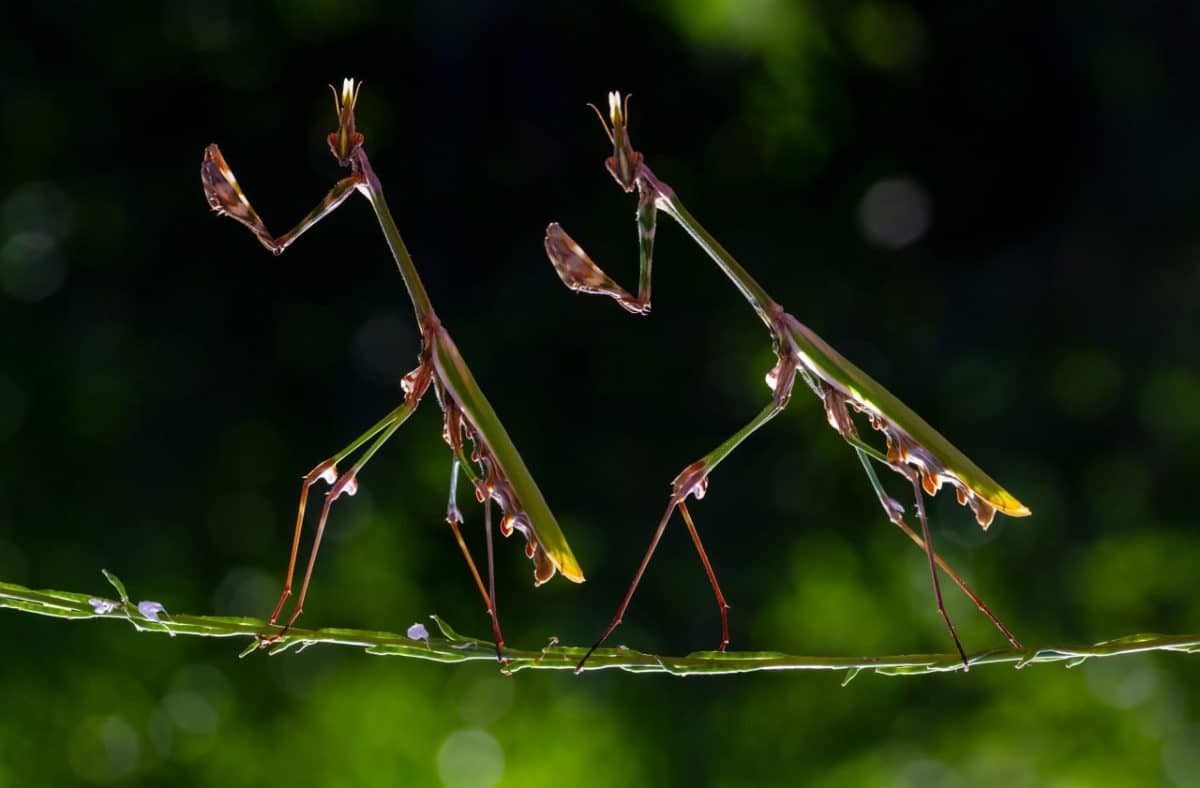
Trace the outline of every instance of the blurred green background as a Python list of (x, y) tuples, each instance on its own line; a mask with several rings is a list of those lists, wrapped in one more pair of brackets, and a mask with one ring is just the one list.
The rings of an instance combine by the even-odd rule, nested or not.
[[(323, 140), (335, 125), (326, 83), (361, 77), (360, 130), (433, 300), (553, 506), (590, 580), (534, 588), (517, 540), (498, 545), (499, 605), (511, 644), (589, 643), (611, 616), (663, 506), (671, 477), (758, 412), (772, 358), (763, 327), (721, 274), (669, 220), (660, 223), (653, 316), (634, 320), (610, 302), (565, 292), (540, 249), (544, 225), (557, 219), (627, 287), (637, 281), (633, 205), (602, 169), (608, 145), (585, 103), (630, 90), (633, 140), (659, 174), (783, 305), (910, 404), (1035, 511), (1030, 520), (999, 519), (987, 534), (945, 493), (930, 504), (936, 545), (1027, 644), (1088, 642), (1140, 632), (1200, 629), (1194, 494), (1199, 480), (1200, 108), (1195, 99), (1197, 9), (1194, 4), (702, 1), (599, 3), (173, 2), (156, 4), (46, 2), (10, 15), (0, 39), (0, 458), (0, 579), (107, 595), (101, 566), (173, 611), (267, 615), (283, 578), (299, 477), (399, 402), (398, 376), (414, 365), (418, 337), (401, 284), (365, 202), (355, 199), (279, 259), (205, 207), (197, 173), (203, 146), (217, 140), (267, 224), (278, 233), (300, 218), (339, 174)], [(843, 690), (832, 674), (761, 674), (719, 679), (527, 673), (505, 680), (488, 664), (448, 667), (329, 648), (237, 661), (235, 642), (144, 636), (113, 626), (2, 614), (0, 786), (88, 784), (563, 785), (1196, 785), (1200, 780), (1200, 660), (1168, 654), (909, 679), (862, 676)], [(832, 656), (950, 650), (920, 553), (884, 519), (853, 454), (826, 425), (817, 400), (799, 389), (789, 410), (724, 463), (694, 513), (729, 599), (734, 647)], [(336, 507), (302, 623), (400, 630), (436, 611), (465, 633), (486, 634), (489, 623), (443, 520), (449, 459), (432, 399), (363, 473), (361, 493)], [(682, 526), (672, 525), (614, 643), (673, 654), (716, 645), (719, 624), (706, 579)], [(951, 586), (946, 597), (968, 650), (1003, 645), (996, 631)], [(482, 556), (481, 513), (463, 494), (467, 538)]]

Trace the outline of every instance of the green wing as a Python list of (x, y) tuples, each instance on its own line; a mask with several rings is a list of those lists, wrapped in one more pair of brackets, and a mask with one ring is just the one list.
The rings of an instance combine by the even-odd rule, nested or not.
[(579, 583), (585, 579), (581, 569), (547, 503), (502, 423), (480, 388), (451, 338), (444, 330), (433, 333), (434, 361), (439, 378), (472, 424), (479, 437), (487, 446), (510, 483), (539, 543), (557, 570), (569, 580)]
[(934, 428), (880, 384), (844, 357), (806, 326), (789, 316), (790, 335), (807, 359), (807, 365), (827, 383), (841, 390), (858, 403), (870, 409), (903, 431), (926, 450), (941, 464), (945, 471), (958, 479), (998, 511), (1013, 517), (1028, 516), (1032, 512), (974, 463)]

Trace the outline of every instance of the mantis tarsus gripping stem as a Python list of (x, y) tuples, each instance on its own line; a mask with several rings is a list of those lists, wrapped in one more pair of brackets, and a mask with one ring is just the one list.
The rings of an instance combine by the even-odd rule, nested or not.
[[(318, 480), (332, 485), (325, 498), (296, 604), (284, 627), (263, 637), (264, 644), (279, 638), (300, 616), (331, 506), (341, 494), (354, 495), (360, 470), (416, 409), (432, 385), (444, 415), (444, 436), (454, 455), (447, 519), (492, 618), (498, 659), (504, 662), (500, 625), (496, 614), (490, 506), (494, 500), (504, 512), (499, 528), (506, 537), (518, 529), (526, 538), (526, 554), (533, 562), (535, 584), (540, 585), (558, 572), (574, 582), (583, 582), (583, 574), (552, 513), (504, 427), (474, 379), (458, 349), (436, 315), (383, 196), (382, 188), (363, 147), (364, 137), (355, 127), (355, 107), (361, 85), (348, 78), (334, 98), (339, 128), (327, 137), (331, 152), (340, 165), (350, 169), (350, 175), (338, 181), (318, 205), (289, 232), (273, 237), (252, 207), (215, 143), (206, 148), (200, 174), (209, 205), (220, 215), (228, 215), (251, 230), (264, 246), (277, 255), (357, 191), (371, 204), (410, 297), (421, 334), (419, 365), (402, 379), (405, 401), (344, 449), (304, 476), (285, 585), (269, 623), (275, 625), (290, 595), (309, 491)], [(476, 485), (480, 501), (485, 503), (489, 584), (486, 589), (460, 531), (461, 515), (453, 497), (460, 465)], [(367, 446), (350, 470), (338, 476), (337, 464)], [(480, 471), (476, 477), (464, 455), (464, 437), (474, 442), (471, 457)]]
[[(938, 607), (966, 668), (968, 662), (942, 601), (936, 570), (939, 565), (988, 617), (1015, 647), (1021, 646), (1002, 623), (932, 548), (922, 494), (934, 495), (944, 482), (954, 486), (960, 504), (969, 505), (985, 530), (997, 511), (1020, 518), (1031, 512), (902, 402), (845, 358), (771, 299), (757, 281), (690, 215), (671, 187), (657, 178), (630, 142), (628, 132), (628, 101), (615, 92), (609, 95), (609, 121), (594, 107), (614, 148), (605, 165), (625, 192), (638, 191), (637, 217), (640, 263), (638, 296), (630, 295), (598, 267), (556, 222), (548, 225), (545, 242), (546, 252), (563, 282), (573, 291), (610, 296), (629, 312), (644, 314), (650, 310), (650, 277), (657, 210), (674, 218), (729, 278), (768, 328), (779, 360), (766, 379), (774, 398), (753, 420), (708, 455), (689, 466), (675, 479), (666, 511), (614, 619), (578, 666), (581, 671), (590, 655), (619, 624), (674, 509), (680, 507), (713, 586), (722, 614), (722, 648), (729, 642), (724, 599), (685, 505), (686, 496), (703, 497), (709, 473), (741, 442), (787, 406), (797, 373), (823, 402), (829, 423), (857, 451), (885, 512), (927, 555)], [(919, 536), (903, 522), (903, 506), (886, 494), (870, 464), (874, 460), (912, 481), (923, 536)], [(888, 449), (884, 453), (861, 440), (848, 408), (864, 415), (873, 429), (884, 433)]]

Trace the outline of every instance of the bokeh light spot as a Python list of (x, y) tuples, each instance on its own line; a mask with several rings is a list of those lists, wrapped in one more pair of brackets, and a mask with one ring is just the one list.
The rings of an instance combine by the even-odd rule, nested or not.
[(1088, 685), (1094, 696), (1117, 709), (1131, 709), (1151, 699), (1161, 686), (1157, 670), (1143, 657), (1133, 657), (1120, 661), (1092, 660), (1084, 664), (1084, 671)]
[(163, 699), (163, 705), (171, 721), (180, 729), (192, 734), (209, 734), (217, 728), (218, 716), (213, 707), (204, 696), (196, 692), (183, 691), (169, 694)]
[(1193, 786), (1200, 771), (1200, 725), (1193, 724), (1179, 731), (1167, 741), (1163, 748), (1162, 758), (1165, 775), (1175, 784), (1181, 786)]
[(470, 723), (481, 726), (488, 725), (503, 717), (512, 706), (515, 692), (515, 682), (497, 675), (486, 675), (480, 676), (476, 673), (464, 688), (458, 702), (458, 709), (463, 718)]
[(0, 249), (0, 288), (10, 297), (20, 302), (33, 303), (43, 300), (58, 290), (66, 278), (66, 264), (58, 252), (55, 238), (49, 234), (38, 232), (21, 232), (8, 239)]
[(165, 711), (159, 707), (151, 712), (147, 724), (147, 737), (157, 754), (161, 757), (165, 758), (170, 756), (173, 743), (173, 732), (171, 723)]
[(437, 753), (438, 774), (443, 784), (449, 788), (490, 788), (498, 783), (504, 772), (504, 755), (498, 741), (485, 731), (473, 728), (455, 731), (448, 736)]
[(118, 716), (112, 716), (86, 718), (75, 731), (68, 748), (68, 759), (75, 774), (87, 782), (99, 784), (110, 784), (129, 776), (137, 767), (141, 747), (138, 735), (126, 721)]
[(898, 249), (908, 245), (921, 238), (928, 230), (931, 218), (930, 201), (924, 189), (910, 178), (893, 177), (877, 181), (868, 188), (860, 202), (859, 213), (860, 223), (865, 237), (873, 244), (890, 249)]
[(898, 69), (908, 67), (917, 61), (924, 51), (926, 35), (923, 23), (912, 9), (902, 4), (866, 2), (858, 5), (851, 13), (848, 19), (848, 35), (855, 53), (867, 64), (884, 69)]
[(778, 0), (676, 0), (667, 6), (676, 22), (692, 37), (707, 44), (723, 48), (775, 53), (788, 48), (802, 48), (814, 34), (816, 26), (804, 4)]
[(4, 201), (3, 214), (7, 229), (13, 233), (30, 232), (42, 234), (56, 238), (62, 238), (69, 234), (72, 227), (73, 211), (70, 199), (57, 185), (43, 181), (33, 181), (14, 189)]
[(950, 788), (964, 784), (963, 780), (952, 767), (941, 761), (923, 758), (911, 761), (904, 765), (899, 774), (895, 786), (911, 786), (915, 787), (936, 786), (942, 788)]

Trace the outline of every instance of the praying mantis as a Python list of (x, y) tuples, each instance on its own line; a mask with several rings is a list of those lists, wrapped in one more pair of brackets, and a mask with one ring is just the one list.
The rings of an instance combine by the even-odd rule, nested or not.
[[(984, 603), (933, 549), (922, 493), (934, 496), (944, 483), (954, 487), (959, 504), (970, 506), (981, 528), (987, 529), (997, 511), (1016, 518), (1031, 515), (1030, 510), (990, 477), (918, 415), (774, 301), (759, 284), (690, 214), (669, 185), (657, 178), (630, 142), (628, 130), (628, 96), (609, 93), (609, 120), (592, 104), (613, 147), (613, 155), (606, 159), (606, 168), (625, 193), (638, 192), (636, 215), (640, 262), (638, 293), (635, 297), (610, 278), (556, 222), (548, 226), (544, 243), (548, 257), (565, 285), (576, 292), (609, 296), (631, 314), (646, 315), (650, 310), (651, 274), (657, 214), (660, 210), (676, 220), (729, 278), (769, 329), (777, 362), (765, 377), (773, 399), (747, 424), (702, 458), (684, 468), (673, 481), (668, 503), (632, 581), (612, 621), (576, 667), (580, 673), (594, 650), (603, 644), (620, 623), (674, 511), (679, 509), (708, 577), (720, 611), (722, 637), (717, 650), (724, 651), (729, 642), (728, 607), (685, 501), (704, 497), (711, 472), (750, 435), (778, 415), (788, 405), (797, 374), (822, 401), (828, 423), (855, 450), (888, 519), (904, 531), (927, 555), (937, 606), (967, 671), (970, 665), (943, 601), (936, 567), (948, 575), (1017, 649), (1022, 645)], [(886, 492), (871, 462), (876, 462), (904, 476), (912, 485), (921, 532), (919, 537), (903, 520), (904, 507)], [(848, 408), (863, 415), (873, 429), (885, 435), (886, 451), (881, 451), (861, 438)]]
[[(452, 451), (450, 491), (446, 517), (491, 617), (497, 658), (503, 664), (503, 640), (497, 611), (493, 559), (491, 505), (494, 500), (504, 512), (498, 529), (506, 537), (519, 530), (526, 539), (525, 554), (533, 562), (535, 587), (551, 579), (557, 570), (571, 582), (584, 582), (584, 575), (554, 516), (511, 439), (436, 313), (384, 199), (382, 187), (363, 146), (364, 138), (355, 126), (355, 109), (362, 84), (346, 78), (340, 96), (331, 85), (339, 128), (328, 136), (329, 149), (340, 166), (350, 170), (291, 231), (273, 237), (249, 203), (216, 143), (205, 148), (200, 175), (209, 205), (218, 215), (231, 217), (248, 229), (276, 256), (357, 191), (369, 200), (410, 297), (421, 337), (418, 366), (401, 379), (404, 401), (338, 453), (314, 467), (303, 479), (285, 585), (268, 623), (274, 627), (290, 595), (309, 491), (319, 480), (329, 484), (299, 594), (292, 611), (281, 631), (261, 638), (263, 645), (276, 641), (292, 627), (302, 610), (332, 503), (343, 494), (354, 496), (362, 468), (413, 413), (429, 389), (433, 389), (444, 416), (443, 436)], [(488, 579), (486, 588), (458, 527), (463, 521), (455, 500), (459, 469), (467, 475), (484, 510)], [(367, 446), (349, 470), (339, 474), (338, 463)], [(469, 458), (464, 449), (464, 437), (474, 444)]]

